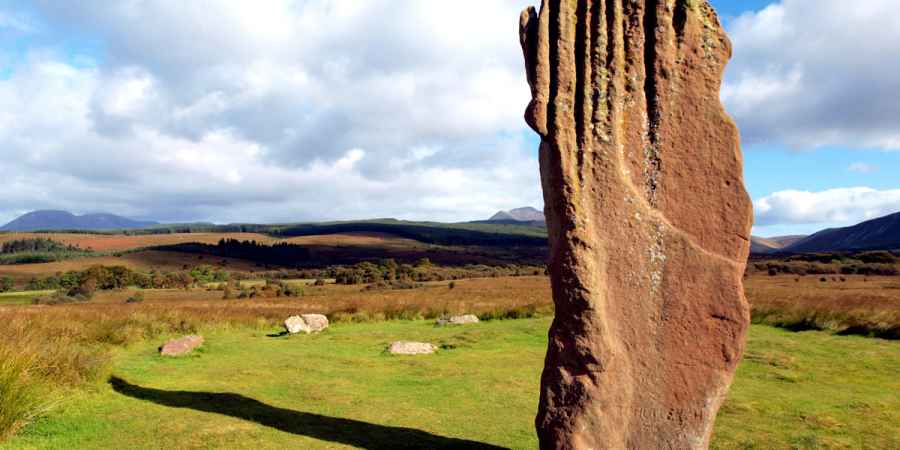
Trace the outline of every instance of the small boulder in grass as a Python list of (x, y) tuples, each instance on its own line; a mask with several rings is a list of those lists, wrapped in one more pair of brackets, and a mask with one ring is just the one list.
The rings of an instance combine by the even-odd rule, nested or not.
[(326, 316), (319, 314), (306, 314), (302, 315), (289, 317), (284, 323), (285, 328), (289, 334), (297, 334), (301, 332), (308, 334), (321, 332), (322, 331), (329, 327), (329, 322)]
[(462, 325), (475, 324), (480, 322), (479, 318), (471, 313), (466, 315), (459, 315), (447, 317), (442, 318), (437, 321), (437, 325), (441, 326), (452, 325)]
[(432, 354), (436, 352), (438, 348), (434, 345), (429, 343), (413, 342), (399, 341), (391, 344), (388, 349), (388, 352), (395, 355), (419, 355)]
[(199, 347), (204, 343), (204, 339), (202, 336), (193, 335), (169, 341), (159, 348), (160, 355), (163, 356), (173, 357), (182, 356), (190, 353)]

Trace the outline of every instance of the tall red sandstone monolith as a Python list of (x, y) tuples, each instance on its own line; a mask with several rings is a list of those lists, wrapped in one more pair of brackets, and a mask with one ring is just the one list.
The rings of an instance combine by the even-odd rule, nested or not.
[(731, 47), (714, 11), (705, 0), (544, 0), (539, 13), (532, 7), (521, 14), (521, 36), (533, 99), (526, 112), (527, 123), (541, 135), (540, 163), (551, 249), (549, 264), (556, 308), (543, 375), (537, 428), (542, 449), (689, 449), (707, 447), (715, 418), (743, 351), (750, 310), (742, 292), (742, 276), (749, 248), (752, 207), (744, 188), (738, 130), (719, 102), (719, 88)]

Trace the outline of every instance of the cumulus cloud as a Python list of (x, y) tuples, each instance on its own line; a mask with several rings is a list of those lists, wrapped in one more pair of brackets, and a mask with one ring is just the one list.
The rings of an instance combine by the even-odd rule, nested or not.
[(900, 104), (894, 95), (900, 88), (900, 23), (895, 0), (867, 0), (863, 2), (850, 2), (843, 0), (782, 0), (760, 11), (747, 13), (733, 20), (728, 27), (736, 50), (722, 92), (722, 99), (741, 127), (744, 140), (750, 144), (768, 143), (785, 144), (797, 148), (811, 148), (823, 146), (838, 146), (900, 150)]
[(845, 224), (854, 224), (900, 211), (900, 189), (890, 190), (880, 190), (864, 187), (841, 188), (815, 192), (791, 190), (780, 191), (756, 200), (754, 204), (757, 226), (816, 224), (834, 223)]
[[(530, 1), (463, 1), (439, 8), (430, 2), (374, 0), (353, 2), (273, 0), (252, 3), (208, 0), (181, 4), (164, 1), (120, 2), (85, 0), (76, 9), (38, 0), (36, 14), (46, 25), (41, 48), (30, 48), (0, 85), (0, 173), (9, 185), (0, 201), (0, 217), (7, 218), (26, 210), (51, 207), (83, 212), (101, 210), (164, 220), (277, 221), (384, 216), (454, 220), (485, 217), (500, 209), (541, 202), (535, 147), (521, 118), (528, 97), (516, 32), (518, 11)], [(102, 43), (102, 54), (74, 55), (66, 52), (65, 35), (83, 35)]]

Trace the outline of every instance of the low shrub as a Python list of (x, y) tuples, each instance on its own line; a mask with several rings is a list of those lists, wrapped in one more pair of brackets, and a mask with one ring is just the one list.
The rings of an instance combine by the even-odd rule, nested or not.
[(71, 295), (57, 292), (49, 296), (38, 297), (31, 301), (36, 305), (62, 305), (88, 302), (89, 298), (79, 294)]
[(144, 295), (142, 291), (138, 291), (133, 295), (128, 298), (125, 302), (129, 304), (140, 303), (144, 301)]

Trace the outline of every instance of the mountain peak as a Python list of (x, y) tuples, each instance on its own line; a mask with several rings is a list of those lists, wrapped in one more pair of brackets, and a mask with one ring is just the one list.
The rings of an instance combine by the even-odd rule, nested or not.
[(489, 221), (506, 221), (529, 222), (545, 222), (544, 214), (535, 208), (528, 206), (526, 207), (521, 207), (506, 211), (500, 211), (490, 218)]
[(142, 228), (158, 224), (156, 222), (146, 221), (138, 221), (107, 213), (95, 213), (78, 216), (67, 211), (57, 210), (37, 210), (25, 214), (17, 218), (0, 228), (0, 231), (45, 231), (68, 230), (88, 230), (92, 231)]

